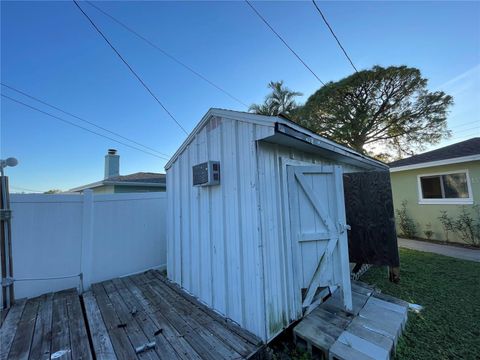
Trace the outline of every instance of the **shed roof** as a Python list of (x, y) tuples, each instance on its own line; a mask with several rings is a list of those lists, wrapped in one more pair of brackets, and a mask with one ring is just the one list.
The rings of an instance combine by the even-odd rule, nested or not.
[(268, 116), (244, 112), (215, 108), (211, 108), (204, 116), (165, 166), (168, 170), (171, 166), (181, 154), (212, 116), (217, 116), (239, 121), (247, 122), (274, 127), (275, 135), (260, 140), (277, 143), (291, 147), (313, 152), (319, 151), (324, 154), (328, 154), (333, 158), (342, 158), (350, 163), (361, 164), (367, 168), (373, 168), (379, 170), (388, 170), (388, 166), (382, 162), (360, 153), (354, 150), (323, 137), (281, 116)]
[(476, 137), (447, 146), (407, 158), (395, 161), (389, 164), (392, 171), (412, 170), (410, 169), (441, 165), (469, 161), (480, 160), (480, 137)]

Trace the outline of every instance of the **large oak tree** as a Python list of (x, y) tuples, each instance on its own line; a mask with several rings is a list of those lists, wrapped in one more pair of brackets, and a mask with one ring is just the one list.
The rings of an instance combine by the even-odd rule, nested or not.
[(413, 154), (416, 150), (422, 150), (426, 144), (436, 144), (443, 138), (448, 137), (451, 133), (447, 130), (446, 117), (449, 106), (453, 104), (453, 98), (442, 91), (427, 91), (427, 82), (418, 69), (401, 66), (382, 67), (376, 66), (370, 70), (366, 70), (355, 73), (337, 82), (330, 82), (311, 95), (303, 107), (297, 109), (294, 118), (297, 122), (324, 136), (351, 147), (360, 152), (365, 153), (375, 145), (379, 156), (378, 149), (396, 157)]

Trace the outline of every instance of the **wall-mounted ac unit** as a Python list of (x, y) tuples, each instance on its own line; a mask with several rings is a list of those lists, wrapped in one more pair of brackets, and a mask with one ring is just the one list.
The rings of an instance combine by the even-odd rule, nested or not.
[(207, 186), (216, 185), (220, 184), (220, 161), (209, 161), (196, 165), (192, 166), (193, 184), (195, 186)]

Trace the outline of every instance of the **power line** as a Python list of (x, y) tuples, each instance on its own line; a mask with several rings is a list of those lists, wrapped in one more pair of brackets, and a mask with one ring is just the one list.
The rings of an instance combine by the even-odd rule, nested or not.
[(355, 72), (359, 72), (358, 71), (353, 62), (347, 53), (345, 49), (338, 38), (321, 10), (316, 3), (315, 0), (312, 0), (313, 3), (315, 7), (325, 23), (341, 49), (353, 68), (354, 68)]
[(169, 157), (170, 155), (161, 152), (155, 149), (138, 142), (108, 129), (76, 115), (66, 111), (58, 107), (48, 103), (38, 98), (24, 92), (18, 89), (3, 83), (4, 82), (0, 82), (1, 85), (7, 88), (25, 96), (38, 102), (50, 107), (67, 115), (75, 118), (79, 120), (95, 127), (111, 134), (119, 137), (123, 139), (131, 142), (135, 144), (143, 147), (164, 156)]
[(288, 44), (280, 35), (267, 21), (248, 0), (245, 0), (245, 1), (255, 13), (270, 29), (296, 57), (314, 76), (322, 85), (326, 85), (325, 84), (317, 75), (302, 59)]
[[(480, 121), (478, 120), (473, 121), (464, 123), (459, 123), (457, 127), (456, 125), (456, 128), (465, 126), (466, 125), (474, 124), (474, 123), (479, 125), (480, 127)], [(455, 125), (457, 124), (452, 124)]]
[(93, 3), (89, 1), (84, 1), (106, 16), (121, 26), (125, 29), (133, 34), (145, 42), (150, 46), (160, 52), (165, 56), (169, 58), (189, 71), (212, 86), (226, 95), (237, 102), (248, 108), (249, 106), (244, 102), (230, 93), (201, 74), (185, 63), (175, 57), (130, 27), (110, 14)]
[(12, 98), (6, 95), (1, 94), (1, 96), (12, 101), (22, 105), (26, 107), (56, 119), (68, 124), (74, 126), (83, 130), (102, 137), (128, 147), (152, 156), (165, 160), (169, 161), (169, 158), (152, 153), (131, 145), (115, 139), (82, 126), (70, 121), (44, 111), (33, 106), (27, 104), (23, 102)]
[(35, 190), (21, 187), (13, 186), (10, 185), (10, 188), (22, 191), (26, 191), (36, 193), (43, 193), (44, 191), (39, 190)]
[(460, 130), (461, 131), (452, 130), (454, 134), (462, 133), (465, 132), (469, 131), (474, 130), (480, 131), (480, 126), (476, 126), (476, 127), (469, 128)]
[(163, 109), (169, 116), (181, 129), (187, 136), (189, 134), (185, 129), (173, 115), (158, 98), (151, 90), (141, 78), (133, 69), (129, 64), (103, 33), (96, 25), (93, 21), (79, 5), (76, 0), (72, 0), (77, 7), (81, 12), (88, 20), (101, 37), (104, 39), (111, 48), (128, 68), (130, 71), (137, 79), (148, 92), (156, 101)]

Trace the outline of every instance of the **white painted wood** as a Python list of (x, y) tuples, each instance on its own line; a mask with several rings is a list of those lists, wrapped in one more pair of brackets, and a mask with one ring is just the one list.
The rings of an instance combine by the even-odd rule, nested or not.
[(11, 203), (13, 214), (12, 222), (13, 238), (12, 246), (15, 279), (47, 278), (67, 276), (73, 277), (63, 279), (15, 281), (15, 293), (17, 298), (32, 297), (49, 292), (80, 286), (79, 274), (83, 271), (85, 284), (96, 282), (145, 270), (149, 268), (160, 268), (166, 265), (166, 194), (157, 192), (124, 194), (90, 195), (87, 191), (86, 195), (78, 194), (72, 195), (12, 194)]
[[(214, 117), (207, 122), (190, 138), (189, 143), (167, 171), (167, 182), (170, 177), (174, 178), (173, 185), (167, 188), (168, 197), (173, 199), (169, 204), (173, 210), (173, 217), (169, 218), (171, 233), (167, 234), (169, 249), (173, 249), (173, 256), (169, 254), (169, 258), (176, 266), (168, 266), (169, 270), (168, 277), (179, 284), (198, 299), (223, 315), (228, 317), (259, 336), (265, 338), (265, 320), (263, 300), (261, 249), (259, 245), (260, 232), (256, 184), (257, 170), (255, 137), (270, 132), (258, 125)], [(220, 186), (192, 187), (192, 166), (207, 160), (220, 161)], [(181, 245), (182, 251), (176, 250)]]
[[(309, 228), (303, 235), (303, 249), (298, 247), (299, 241), (292, 242), (291, 226), (296, 221), (290, 214), (291, 200), (288, 192), (287, 165), (315, 166), (306, 170), (307, 185), (315, 194), (327, 185), (333, 191), (322, 193), (318, 200), (329, 214), (337, 215), (333, 170), (335, 165), (341, 165), (344, 172), (357, 171), (371, 167), (372, 163), (357, 162), (360, 167), (329, 161), (317, 154), (311, 154), (285, 146), (266, 142), (275, 134), (275, 124), (270, 117), (260, 117), (254, 122), (251, 115), (213, 109), (203, 118), (166, 167), (169, 214), (168, 223), (168, 277), (204, 303), (242, 326), (266, 341), (271, 339), (294, 321), (302, 317), (302, 302), (299, 284), (314, 273), (315, 267), (304, 269), (297, 264), (302, 256), (317, 260), (328, 245), (326, 241), (313, 241), (315, 236), (323, 240), (329, 230), (314, 212), (313, 206), (302, 193), (296, 203), (302, 214), (297, 220)], [(192, 187), (192, 166), (207, 160), (220, 162), (220, 184), (216, 186)], [(324, 179), (317, 183), (312, 181), (310, 170), (317, 171), (319, 166), (330, 172), (330, 180)], [(321, 272), (321, 281), (334, 277), (333, 265), (340, 253), (334, 251), (325, 272)], [(336, 221), (328, 225), (334, 233), (338, 232)], [(341, 279), (339, 270), (335, 270), (335, 280)], [(299, 202), (306, 202), (307, 206), (298, 206)], [(336, 151), (329, 142), (327, 148)]]
[[(302, 269), (303, 276), (297, 287), (308, 289), (302, 304), (302, 308), (307, 310), (312, 303), (315, 293), (319, 286), (341, 285), (343, 293), (344, 305), (348, 310), (352, 310), (352, 300), (349, 273), (346, 277), (335, 274), (343, 274), (349, 268), (348, 253), (348, 245), (346, 241), (342, 170), (339, 166), (289, 166), (287, 171), (289, 175), (288, 180), (289, 194), (291, 198), (290, 217), (294, 222), (292, 226), (292, 236), (296, 241), (300, 256), (295, 260)], [(318, 226), (323, 226), (327, 231), (311, 233), (312, 222), (307, 220), (310, 216), (314, 219), (313, 223), (316, 231)], [(310, 203), (313, 211), (305, 213), (306, 202)], [(311, 234), (322, 234), (316, 240)], [(330, 194), (335, 195), (330, 200)], [(319, 199), (323, 195), (323, 201)], [(339, 241), (340, 237), (344, 244)], [(303, 200), (299, 201), (301, 195)]]
[(390, 357), (390, 352), (383, 348), (348, 331), (344, 331), (337, 340), (337, 341), (342, 343), (376, 360), (388, 360)]
[(302, 242), (313, 241), (326, 240), (330, 239), (331, 236), (329, 232), (319, 232), (317, 233), (304, 233), (300, 234), (300, 237), (298, 241)]
[(339, 270), (341, 274), (341, 285), (343, 300), (346, 310), (350, 311), (353, 309), (352, 296), (350, 272), (349, 262), (348, 245), (347, 229), (345, 207), (343, 204), (345, 203), (343, 184), (343, 172), (341, 166), (335, 166), (334, 170), (335, 182), (335, 187), (336, 189), (335, 194), (337, 198), (337, 215), (338, 213), (337, 224), (339, 227), (338, 247), (337, 247), (339, 263)]

